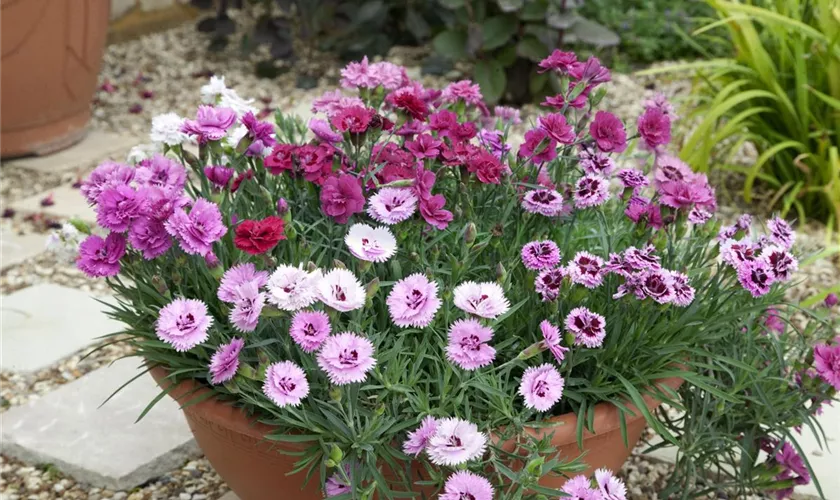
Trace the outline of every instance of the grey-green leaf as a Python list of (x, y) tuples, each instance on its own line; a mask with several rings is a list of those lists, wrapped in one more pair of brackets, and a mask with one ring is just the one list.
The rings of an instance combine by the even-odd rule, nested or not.
[(578, 41), (600, 47), (604, 47), (617, 45), (620, 41), (619, 36), (615, 33), (607, 28), (593, 21), (580, 17), (577, 21), (570, 29), (570, 33), (576, 37)]
[(465, 59), (467, 55), (466, 48), (467, 38), (466, 33), (449, 30), (439, 33), (433, 40), (433, 45), (436, 51), (441, 55), (454, 60)]
[(484, 50), (492, 50), (506, 44), (516, 32), (518, 25), (517, 20), (511, 16), (495, 16), (488, 19), (482, 24), (483, 46)]
[(504, 91), (506, 83), (506, 77), (502, 66), (496, 60), (481, 60), (476, 65), (474, 71), (474, 76), (476, 81), (480, 86), (483, 95), (488, 103), (495, 103), (500, 99)]

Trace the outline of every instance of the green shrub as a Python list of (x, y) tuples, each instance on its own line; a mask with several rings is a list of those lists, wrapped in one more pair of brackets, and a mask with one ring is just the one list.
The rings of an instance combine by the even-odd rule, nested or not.
[(582, 5), (582, 0), (437, 0), (440, 5), (455, 14), (444, 20), (447, 28), (435, 36), (432, 43), (438, 53), (454, 60), (470, 60), (475, 62), (473, 78), (481, 86), (482, 94), (491, 103), (503, 100), (516, 103), (521, 103), (561, 91), (548, 73), (538, 74), (535, 70), (536, 64), (548, 55), (551, 50), (573, 44), (593, 45), (597, 47), (615, 46), (619, 41), (618, 35), (608, 29), (578, 14), (577, 9)]
[[(735, 1), (707, 0), (719, 15), (717, 20), (694, 33), (723, 29), (727, 31), (731, 42), (731, 57), (693, 63), (670, 68), (665, 71), (695, 70), (698, 76), (691, 104), (696, 106), (688, 117), (697, 120), (698, 126), (683, 144), (681, 155), (695, 170), (708, 171), (712, 165), (746, 174), (743, 197), (751, 202), (756, 181), (774, 190), (771, 205), (785, 213), (794, 208), (801, 219), (809, 217), (827, 221), (831, 226), (840, 227), (840, 155), (837, 150), (840, 127), (840, 12), (833, 0), (756, 0), (752, 4)], [(760, 153), (755, 162), (747, 167), (732, 164), (733, 155), (747, 142), (753, 142)]]

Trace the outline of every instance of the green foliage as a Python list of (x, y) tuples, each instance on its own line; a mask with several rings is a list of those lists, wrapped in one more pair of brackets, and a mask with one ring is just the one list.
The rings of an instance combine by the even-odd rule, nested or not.
[(702, 0), (586, 0), (580, 10), (581, 14), (597, 22), (619, 34), (621, 41), (609, 59), (614, 66), (619, 64), (630, 65), (648, 64), (654, 62), (696, 58), (700, 56), (712, 57), (721, 55), (723, 48), (709, 35), (692, 39), (689, 34), (704, 21), (714, 16), (714, 10)]
[(447, 27), (434, 37), (433, 46), (439, 54), (453, 60), (469, 60), (475, 63), (473, 79), (480, 85), (485, 98), (491, 103), (502, 101), (522, 103), (538, 99), (553, 92), (550, 82), (557, 78), (536, 74), (536, 63), (543, 59), (555, 48), (576, 45), (607, 47), (615, 45), (620, 41), (614, 32), (578, 14), (578, 9), (583, 2), (579, 0), (438, 0), (440, 6), (450, 10), (452, 15), (442, 19)]
[[(677, 66), (667, 71), (692, 71), (697, 73), (692, 105), (696, 106), (688, 118), (700, 120), (698, 126), (683, 145), (681, 156), (697, 170), (707, 171), (714, 166), (746, 174), (743, 196), (750, 202), (756, 180), (776, 192), (770, 203), (784, 214), (794, 209), (802, 220), (809, 216), (840, 228), (840, 158), (838, 136), (840, 130), (840, 12), (831, 0), (797, 1), (779, 1), (761, 0), (751, 4), (719, 0), (708, 0), (718, 13), (719, 20), (697, 31), (726, 30), (731, 41), (731, 57)], [(732, 164), (732, 157), (748, 141), (754, 143), (760, 153), (754, 164), (746, 167)]]

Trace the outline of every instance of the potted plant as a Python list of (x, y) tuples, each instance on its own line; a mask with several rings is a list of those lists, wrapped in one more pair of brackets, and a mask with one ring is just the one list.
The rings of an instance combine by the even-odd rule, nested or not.
[[(661, 401), (691, 417), (683, 397), (714, 397), (745, 407), (717, 375), (716, 362), (738, 375), (758, 373), (766, 365), (752, 366), (723, 351), (735, 334), (768, 351), (785, 340), (763, 327), (769, 306), (780, 303), (786, 282), (797, 267), (791, 226), (776, 217), (759, 233), (747, 215), (730, 227), (715, 221), (716, 198), (708, 180), (665, 152), (673, 117), (666, 101), (650, 102), (632, 131), (610, 112), (596, 110), (611, 74), (597, 61), (557, 51), (540, 64), (564, 81), (553, 112), (539, 116), (516, 151), (509, 144), (510, 130), (520, 124), (518, 112), (500, 107), (489, 113), (477, 85), (461, 80), (437, 92), (409, 79), (403, 69), (387, 62), (350, 64), (342, 71), (342, 87), (355, 93), (330, 92), (315, 101), (309, 126), (277, 112), (275, 125), (259, 120), (250, 104), (216, 77), (205, 87), (195, 120), (169, 114), (154, 118), (151, 145), (132, 152), (134, 166), (108, 162), (99, 166), (81, 186), (107, 235), (90, 234), (80, 246), (76, 265), (90, 276), (106, 277), (118, 300), (111, 314), (128, 325), (123, 333), (166, 393), (180, 401), (194, 434), (214, 467), (242, 499), (275, 498), (279, 490), (299, 498), (389, 498), (440, 494), (444, 498), (525, 498), (565, 493), (583, 498), (623, 498), (621, 483), (608, 471), (620, 467), (648, 423), (670, 443), (680, 444), (679, 426), (667, 426), (654, 416)], [(798, 396), (776, 409), (785, 422), (758, 421), (763, 433), (741, 441), (752, 443), (811, 421), (820, 404), (832, 397), (840, 348), (825, 343), (821, 366), (805, 353), (770, 365), (786, 373), (763, 375), (763, 381), (781, 380), (764, 392), (792, 394), (784, 381), (812, 369)], [(771, 454), (769, 489), (783, 489), (793, 480)], [(792, 460), (789, 437), (762, 445)], [(637, 160), (634, 167), (618, 168), (615, 157), (622, 152)], [(821, 323), (810, 329), (814, 339), (828, 339), (830, 329)], [(197, 157), (183, 146), (198, 143)]]
[(0, 153), (4, 158), (29, 154), (47, 154), (75, 143), (84, 136), (90, 116), (90, 103), (95, 90), (108, 30), (110, 4), (109, 0), (90, 0), (80, 7), (76, 1), (66, 0), (55, 2), (2, 0), (2, 7), (2, 62), (3, 66), (2, 87), (2, 149)]

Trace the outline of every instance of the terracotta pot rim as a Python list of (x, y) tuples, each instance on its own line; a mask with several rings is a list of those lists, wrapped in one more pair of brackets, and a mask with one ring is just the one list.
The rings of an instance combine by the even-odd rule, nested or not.
[[(260, 422), (257, 416), (249, 416), (242, 408), (217, 397), (209, 397), (184, 409), (195, 413), (209, 420), (224, 420), (224, 425), (235, 432), (261, 440), (265, 440), (265, 435), (274, 431), (276, 427)], [(554, 423), (554, 425), (542, 425), (538, 427), (529, 427), (525, 424), (525, 431), (538, 438), (554, 432), (554, 444), (562, 446), (576, 441), (577, 414), (570, 412), (541, 421)], [(584, 429), (584, 438), (605, 434), (619, 429), (618, 408), (609, 402), (601, 402), (595, 405), (594, 434)], [(203, 396), (212, 389), (192, 378), (180, 382), (168, 394), (180, 404), (186, 404), (192, 399)], [(172, 384), (165, 380), (169, 372), (167, 368), (157, 364), (149, 370), (151, 375), (164, 390)], [(656, 386), (666, 386), (676, 390), (684, 381), (679, 377), (670, 377), (656, 381)], [(636, 406), (631, 403), (625, 406), (636, 415), (627, 417), (627, 423), (645, 418)], [(647, 394), (641, 394), (649, 411), (659, 405), (660, 401)]]

